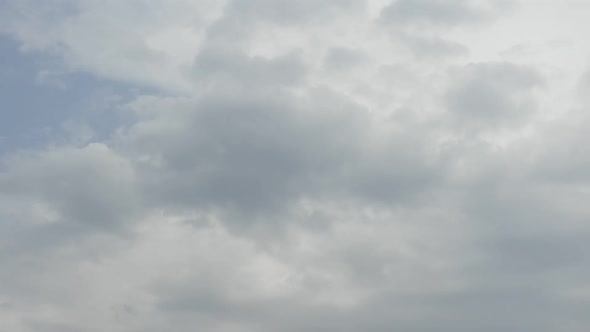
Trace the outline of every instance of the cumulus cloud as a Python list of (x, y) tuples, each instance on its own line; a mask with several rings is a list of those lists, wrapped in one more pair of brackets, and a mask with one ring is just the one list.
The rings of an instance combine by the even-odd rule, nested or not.
[[(446, 0), (288, 1), (84, 1), (54, 0), (42, 3), (26, 0), (1, 3), (0, 32), (14, 40), (12, 55), (20, 57), (32, 83), (51, 81), (59, 73), (61, 103), (93, 116), (65, 117), (56, 127), (42, 128), (31, 120), (28, 129), (52, 132), (41, 146), (5, 146), (0, 158), (0, 322), (10, 331), (259, 331), (498, 331), (582, 331), (589, 324), (584, 309), (590, 298), (586, 251), (589, 238), (587, 131), (587, 65), (577, 55), (590, 53), (583, 43), (562, 43), (560, 52), (541, 47), (524, 53), (505, 52), (517, 45), (549, 45), (553, 40), (576, 40), (567, 28), (546, 29), (535, 18), (566, 12), (569, 2), (538, 5), (527, 2)], [(91, 103), (78, 103), (76, 83), (81, 72), (93, 78), (87, 90), (97, 90)], [(20, 94), (34, 98), (36, 91), (19, 84)], [(584, 27), (587, 19), (572, 15), (572, 24)], [(18, 74), (0, 62), (0, 73)], [(41, 111), (57, 115), (54, 103)], [(12, 109), (0, 115), (9, 122)], [(524, 23), (529, 33), (520, 33)]]
[[(332, 196), (352, 195), (372, 201), (395, 204), (434, 184), (437, 177), (435, 168), (437, 162), (426, 155), (425, 142), (408, 132), (391, 130), (377, 134), (378, 126), (367, 119), (367, 111), (347, 99), (328, 90), (311, 91), (309, 96), (296, 98), (289, 94), (271, 96), (264, 94), (256, 96), (247, 88), (248, 95), (216, 92), (200, 100), (183, 105), (180, 101), (165, 104), (156, 117), (140, 121), (121, 135), (121, 141), (143, 158), (138, 165), (147, 172), (145, 184), (150, 187), (146, 192), (161, 196), (156, 201), (170, 200), (170, 204), (235, 208), (241, 211), (263, 212), (283, 207), (299, 199)], [(405, 144), (414, 144), (412, 149), (404, 147)]]

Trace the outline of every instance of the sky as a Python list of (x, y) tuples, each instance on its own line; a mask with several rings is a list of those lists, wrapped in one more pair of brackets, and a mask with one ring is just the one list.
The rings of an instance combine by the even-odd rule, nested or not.
[(590, 124), (590, 86), (589, 1), (575, 0), (0, 0), (0, 332), (157, 332), (161, 331), (246, 332), (373, 332), (496, 331), (585, 332), (590, 326)]

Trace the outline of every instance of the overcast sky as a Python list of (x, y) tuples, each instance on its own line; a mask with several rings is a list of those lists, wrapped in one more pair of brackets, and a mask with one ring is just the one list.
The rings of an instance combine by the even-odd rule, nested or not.
[(590, 95), (590, 2), (579, 0), (0, 0), (0, 331), (21, 332), (315, 332), (450, 332), (587, 332), (590, 327)]

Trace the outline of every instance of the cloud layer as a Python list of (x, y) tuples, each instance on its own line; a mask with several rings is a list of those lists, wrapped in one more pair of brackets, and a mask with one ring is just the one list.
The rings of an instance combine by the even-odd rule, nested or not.
[(1, 46), (12, 54), (0, 66), (2, 84), (28, 98), (52, 101), (44, 107), (13, 98), (2, 107), (2, 122), (19, 121), (19, 130), (39, 133), (34, 145), (8, 129), (0, 140), (0, 323), (9, 331), (209, 331), (214, 332), (329, 331), (585, 331), (590, 323), (584, 310), (590, 300), (588, 259), (590, 159), (585, 143), (590, 120), (586, 114), (590, 47), (574, 32), (584, 30), (589, 6), (572, 0), (559, 3), (518, 1), (424, 0), (188, 1), (20, 0), (0, 3)]

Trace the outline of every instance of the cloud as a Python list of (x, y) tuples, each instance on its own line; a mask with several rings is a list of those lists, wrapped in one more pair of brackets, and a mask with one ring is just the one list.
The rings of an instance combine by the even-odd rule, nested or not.
[(524, 120), (535, 110), (534, 98), (532, 94), (534, 88), (542, 83), (541, 76), (532, 69), (505, 63), (489, 63), (483, 64), (471, 65), (455, 73), (461, 78), (455, 81), (455, 86), (451, 87), (446, 97), (448, 110), (454, 115), (457, 120), (467, 126), (472, 125), (491, 128), (507, 124), (515, 125)]
[[(26, 0), (4, 5), (2, 30), (21, 41), (23, 48), (30, 51), (40, 51), (55, 55), (64, 62), (62, 66), (69, 70), (86, 71), (106, 78), (138, 85), (178, 91), (187, 88), (187, 79), (181, 70), (183, 66), (188, 66), (192, 60), (192, 53), (199, 45), (198, 29), (213, 19), (202, 13), (214, 14), (219, 3), (204, 1), (195, 2), (180, 0), (171, 2), (163, 9), (149, 1), (139, 0), (123, 3), (115, 1), (89, 1), (81, 3), (76, 1), (62, 0), (39, 4), (33, 1)], [(154, 67), (161, 68), (157, 73), (148, 69)]]
[(260, 86), (265, 87), (278, 84), (285, 85), (292, 85), (298, 83), (304, 79), (305, 71), (305, 66), (296, 54), (289, 54), (270, 59), (266, 59), (261, 57), (250, 57), (246, 55), (232, 54), (228, 54), (222, 50), (208, 49), (201, 51), (195, 60), (193, 68), (195, 79), (210, 84), (217, 82), (227, 82), (236, 81), (242, 84), (257, 83), (251, 86)]
[(495, 12), (507, 4), (505, 1), (477, 1), (461, 0), (457, 1), (439, 0), (398, 0), (393, 2), (382, 10), (381, 15), (381, 21), (389, 23), (406, 25), (419, 25), (445, 27), (450, 27), (463, 24), (478, 23), (486, 20), (495, 14)]
[[(14, 78), (2, 83), (15, 94), (1, 115), (9, 127), (22, 107), (19, 128), (3, 133), (0, 174), (0, 321), (12, 331), (239, 331), (474, 331), (583, 331), (588, 325), (586, 306), (590, 298), (586, 252), (589, 235), (587, 132), (586, 67), (579, 54), (589, 54), (590, 48), (564, 27), (543, 29), (537, 18), (569, 11), (570, 2), (538, 5), (524, 2), (513, 12), (505, 1), (265, 1), (76, 1), (58, 0), (41, 3), (24, 0), (0, 4), (0, 30), (6, 36), (10, 62), (0, 63), (0, 76)], [(516, 55), (504, 51), (514, 45), (547, 45), (556, 40), (569, 40), (558, 53), (546, 46)], [(20, 146), (14, 132), (45, 130), (40, 144)], [(571, 25), (585, 26), (585, 18), (570, 15)], [(53, 122), (35, 120), (41, 114), (58, 118)], [(32, 102), (13, 103), (16, 99), (40, 100), (32, 111)], [(36, 84), (64, 83), (61, 89)]]
[(367, 61), (368, 61), (368, 57), (361, 51), (347, 48), (343, 47), (334, 47), (329, 49), (325, 56), (324, 61), (324, 65), (327, 69), (337, 71), (345, 71), (350, 70), (359, 65), (361, 65)]
[(446, 56), (450, 56), (465, 55), (470, 51), (463, 45), (449, 41), (436, 37), (429, 37), (406, 35), (403, 39), (408, 46), (417, 57), (430, 58), (438, 58)]
[(343, 12), (363, 9), (364, 1), (360, 0), (350, 0), (340, 1), (330, 0), (326, 1), (310, 0), (305, 0), (297, 2), (283, 1), (257, 0), (252, 1), (234, 0), (229, 2), (226, 8), (226, 13), (231, 16), (243, 18), (248, 21), (268, 20), (280, 24), (295, 24), (305, 22), (314, 19), (325, 19)]
[[(419, 145), (425, 142), (406, 132), (386, 132), (383, 137), (375, 136), (373, 125), (367, 118), (367, 111), (343, 97), (328, 90), (312, 90), (306, 97), (297, 97), (280, 90), (272, 96), (248, 88), (242, 93), (215, 91), (196, 101), (164, 103), (154, 117), (139, 121), (121, 136), (121, 143), (142, 158), (138, 165), (145, 176), (145, 190), (154, 200), (152, 204), (169, 204), (197, 208), (236, 209), (242, 213), (264, 214), (284, 209), (300, 199), (336, 195), (350, 195), (363, 199), (391, 204), (406, 200), (433, 185), (436, 180), (435, 161), (429, 161)], [(405, 141), (416, 144), (413, 150), (404, 147)], [(242, 215), (240, 223), (247, 223), (248, 217)], [(155, 102), (147, 100), (153, 107), (160, 108)]]
[(52, 222), (63, 223), (84, 224), (92, 228), (105, 229), (120, 227), (131, 215), (136, 203), (134, 171), (125, 159), (119, 157), (104, 145), (96, 143), (82, 148), (59, 148), (40, 153), (25, 154), (8, 158), (5, 162), (6, 170), (0, 178), (2, 185), (2, 194), (34, 200), (48, 207), (46, 220), (30, 220), (34, 223)]

